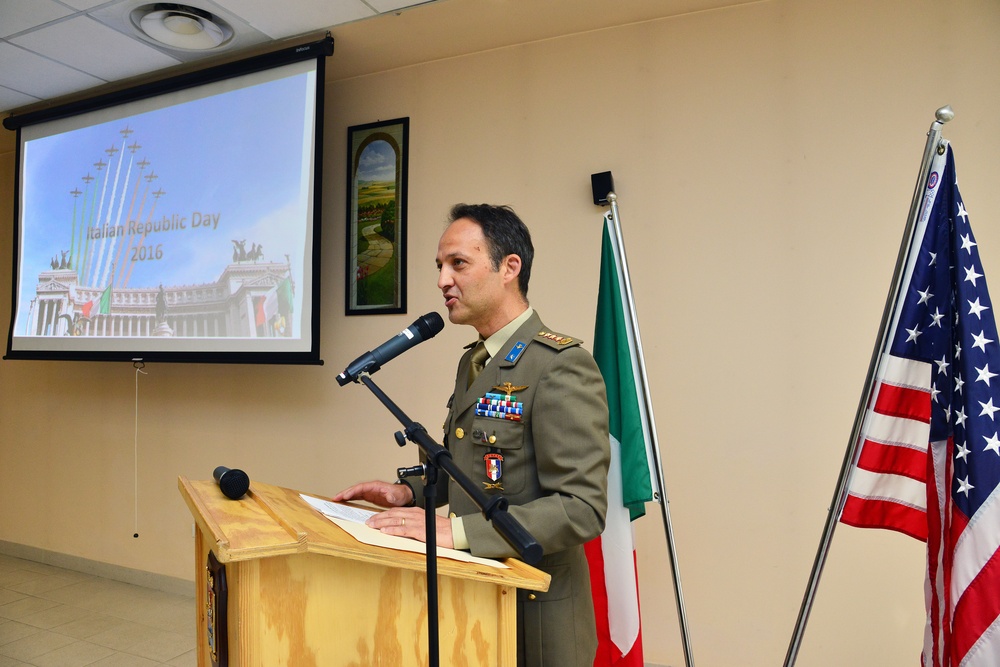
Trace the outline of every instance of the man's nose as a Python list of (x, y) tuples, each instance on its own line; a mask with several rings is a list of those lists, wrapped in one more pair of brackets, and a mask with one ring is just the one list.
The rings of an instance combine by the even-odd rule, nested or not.
[(444, 290), (448, 288), (452, 283), (451, 274), (446, 268), (442, 268), (439, 272), (439, 278), (437, 282), (438, 289)]

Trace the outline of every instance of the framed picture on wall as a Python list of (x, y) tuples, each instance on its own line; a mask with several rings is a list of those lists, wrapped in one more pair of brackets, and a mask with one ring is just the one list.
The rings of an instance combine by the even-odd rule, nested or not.
[(346, 315), (406, 313), (406, 231), (408, 151), (408, 135), (409, 117), (348, 127), (347, 202)]

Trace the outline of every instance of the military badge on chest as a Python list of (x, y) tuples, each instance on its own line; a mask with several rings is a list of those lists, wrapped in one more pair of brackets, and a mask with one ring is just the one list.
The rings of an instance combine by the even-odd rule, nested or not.
[[(494, 387), (494, 391), (487, 393), (478, 400), (475, 409), (475, 416), (489, 418), (483, 424), (488, 424), (489, 420), (512, 421), (521, 421), (524, 410), (524, 406), (513, 392), (525, 390), (528, 386), (516, 386), (507, 382), (502, 385)], [(485, 490), (504, 491), (502, 479), (503, 473), (504, 457), (498, 447), (490, 446), (483, 458), (487, 481), (483, 482)], [(473, 440), (483, 444), (494, 445), (497, 441), (497, 435), (480, 426), (473, 430)]]
[(503, 473), (503, 466), (504, 456), (497, 450), (493, 448), (484, 456), (485, 470), (486, 476), (490, 481), (484, 483), (485, 490), (495, 490), (504, 491), (501, 478)]
[[(516, 386), (508, 382), (493, 388), (495, 392), (490, 392), (479, 398), (475, 407), (475, 416), (502, 420), (521, 421), (524, 410), (523, 402), (518, 401), (517, 396), (513, 395), (513, 391), (519, 391), (529, 388), (525, 386)], [(504, 393), (495, 393), (499, 391)]]

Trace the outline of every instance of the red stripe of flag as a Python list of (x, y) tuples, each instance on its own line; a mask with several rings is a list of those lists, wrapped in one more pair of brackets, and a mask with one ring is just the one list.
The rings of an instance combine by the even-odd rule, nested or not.
[(857, 465), (859, 468), (873, 472), (901, 475), (922, 482), (926, 480), (928, 460), (927, 452), (904, 446), (881, 443), (865, 439)]
[(881, 528), (892, 529), (923, 541), (927, 540), (927, 527), (926, 516), (923, 510), (904, 505), (897, 502), (877, 499), (863, 499), (852, 495), (847, 497), (840, 521), (846, 524), (862, 528)]
[(919, 421), (925, 423), (929, 423), (931, 415), (931, 403), (929, 399), (929, 395), (926, 390), (891, 385), (883, 383), (880, 387), (874, 408), (876, 413)]
[(968, 652), (992, 623), (1000, 614), (1000, 552), (995, 552), (975, 578), (955, 606), (952, 639), (952, 651), (955, 658), (960, 658)]
[[(640, 627), (639, 635), (630, 651), (623, 655), (611, 639), (609, 609), (604, 570), (605, 564), (602, 542), (603, 538), (599, 537), (584, 545), (592, 581), (592, 595), (594, 603), (598, 647), (594, 662), (594, 666), (611, 667), (644, 667)], [(633, 562), (638, 559), (633, 551)]]

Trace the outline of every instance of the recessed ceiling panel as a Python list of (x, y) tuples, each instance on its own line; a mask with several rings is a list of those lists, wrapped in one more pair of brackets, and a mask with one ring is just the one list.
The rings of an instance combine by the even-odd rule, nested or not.
[(51, 24), (41, 29), (10, 39), (13, 43), (52, 59), (72, 64), (76, 68), (108, 81), (121, 79), (178, 64), (178, 60), (103, 25), (86, 16), (79, 16), (69, 20)]
[(10, 44), (0, 43), (0, 61), (3, 65), (2, 78), (3, 85), (21, 93), (43, 99), (47, 99), (97, 86), (106, 81), (58, 63)]
[(325, 29), (332, 26), (377, 15), (370, 7), (360, 0), (298, 0), (295, 4), (295, 11), (290, 11), (285, 3), (272, 0), (216, 0), (217, 4), (242, 17), (250, 24), (275, 39), (279, 39)]
[(5, 87), (0, 86), (0, 109), (9, 109), (24, 106), (40, 101), (40, 98), (33, 97)]
[(63, 3), (78, 10), (88, 10), (90, 9), (106, 3), (107, 0), (62, 0)]
[(28, 29), (40, 24), (46, 23), (69, 15), (74, 13), (53, 0), (3, 0), (0, 24), (0, 37), (6, 37)]

